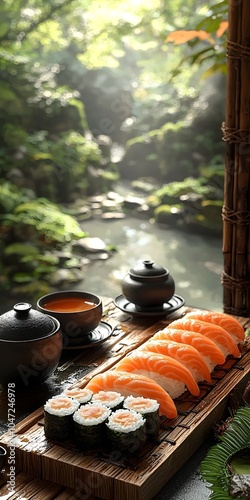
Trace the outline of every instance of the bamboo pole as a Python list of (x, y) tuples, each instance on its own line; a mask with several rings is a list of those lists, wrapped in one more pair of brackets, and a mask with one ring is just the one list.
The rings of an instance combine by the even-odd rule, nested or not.
[[(250, 38), (249, 34), (250, 18), (250, 9), (249, 2), (243, 2), (241, 36), (241, 42), (243, 47), (249, 47), (249, 52), (248, 57), (242, 57), (241, 66), (241, 97), (240, 120), (240, 129), (246, 131), (245, 142), (240, 142), (239, 161), (238, 184), (237, 211), (241, 213), (247, 213), (249, 208), (250, 184), (250, 144), (249, 140), (250, 136), (250, 97), (249, 93), (250, 63)], [(237, 275), (239, 279), (249, 281), (250, 268), (247, 268), (250, 247), (249, 244), (249, 224), (239, 225), (237, 234), (238, 248), (237, 271)], [(250, 302), (246, 302), (250, 289), (249, 286), (237, 291), (235, 306), (237, 309), (244, 306), (250, 310)]]
[(224, 128), (224, 139), (226, 143), (226, 160), (225, 173), (223, 217), (223, 241), (224, 269), (222, 276), (222, 283), (224, 287), (224, 311), (234, 315), (250, 316), (250, 234), (249, 230), (250, 214), (250, 122), (250, 96), (249, 89), (250, 67), (250, 36), (249, 32), (250, 20), (250, 0), (229, 0), (228, 66), (227, 91), (226, 122)]
[[(238, 105), (237, 101), (238, 97), (237, 87), (239, 86), (240, 60), (233, 58), (228, 58), (227, 93), (226, 120), (226, 125), (230, 130), (236, 128), (236, 112)], [(234, 181), (235, 159), (237, 151), (236, 146), (234, 142), (227, 142), (226, 153), (226, 163), (224, 189), (224, 206), (223, 208), (232, 206), (232, 202), (234, 189)], [(223, 224), (223, 249), (222, 247), (224, 258), (224, 276), (231, 276), (232, 272), (233, 239), (233, 227), (226, 217), (224, 217)], [(228, 40), (236, 44), (238, 43), (239, 21), (240, 15), (241, 13), (238, 8), (232, 6), (229, 10), (229, 31)], [(233, 291), (231, 287), (224, 286), (224, 305), (231, 309), (233, 302)]]

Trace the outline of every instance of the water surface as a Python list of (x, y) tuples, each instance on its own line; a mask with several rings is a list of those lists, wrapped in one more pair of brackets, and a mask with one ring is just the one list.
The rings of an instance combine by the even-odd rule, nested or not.
[(108, 260), (92, 261), (83, 271), (84, 281), (77, 286), (77, 288), (84, 289), (97, 294), (115, 297), (121, 294), (121, 279), (138, 260), (150, 259), (169, 270), (176, 284), (176, 294), (180, 295), (185, 299), (186, 305), (222, 311), (223, 307), (223, 292), (220, 278), (223, 267), (222, 242), (219, 238), (213, 238), (195, 234), (191, 234), (165, 226), (160, 226), (151, 222), (129, 217), (122, 220), (105, 221), (101, 220), (90, 220), (83, 223), (83, 228), (90, 237), (101, 237), (107, 245), (115, 245), (118, 251)]

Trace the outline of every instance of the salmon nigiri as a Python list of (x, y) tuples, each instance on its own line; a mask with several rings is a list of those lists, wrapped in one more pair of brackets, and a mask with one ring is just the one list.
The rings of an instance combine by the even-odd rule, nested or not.
[(148, 377), (138, 374), (125, 372), (121, 372), (117, 370), (110, 370), (96, 375), (90, 380), (86, 386), (86, 388), (91, 390), (94, 394), (102, 390), (110, 390), (117, 391), (125, 397), (129, 396), (149, 398), (157, 400), (160, 406), (160, 413), (171, 419), (177, 417), (177, 410), (174, 402), (168, 393), (156, 382)]
[(221, 327), (213, 324), (198, 320), (192, 319), (188, 319), (184, 318), (174, 321), (167, 326), (171, 329), (174, 328), (188, 330), (200, 333), (208, 338), (214, 342), (220, 349), (226, 357), (231, 354), (235, 357), (240, 357), (240, 352), (238, 347), (235, 343), (231, 337), (228, 332)]
[(138, 373), (149, 377), (155, 381), (165, 389), (173, 399), (179, 397), (187, 388), (193, 396), (199, 396), (200, 390), (195, 380), (190, 371), (179, 362), (172, 357), (145, 351), (139, 351), (139, 349), (132, 352), (117, 363), (115, 369), (132, 373)]
[(150, 339), (141, 346), (140, 345), (139, 350), (148, 351), (170, 356), (178, 361), (186, 367), (190, 371), (197, 382), (204, 380), (211, 383), (211, 378), (210, 371), (207, 365), (202, 356), (196, 348), (190, 345), (184, 343), (180, 343), (169, 339), (161, 340), (154, 339)]
[(245, 334), (244, 329), (237, 319), (230, 315), (225, 313), (210, 311), (199, 310), (195, 310), (186, 314), (185, 318), (192, 319), (196, 319), (218, 325), (226, 330), (231, 336), (235, 342), (237, 344), (245, 339)]
[(167, 339), (187, 344), (192, 346), (196, 348), (202, 356), (208, 367), (211, 373), (217, 364), (218, 365), (224, 364), (225, 360), (225, 356), (214, 342), (201, 334), (197, 332), (187, 331), (179, 329), (170, 328), (166, 327), (163, 331), (158, 331), (152, 338), (152, 340), (165, 340)]

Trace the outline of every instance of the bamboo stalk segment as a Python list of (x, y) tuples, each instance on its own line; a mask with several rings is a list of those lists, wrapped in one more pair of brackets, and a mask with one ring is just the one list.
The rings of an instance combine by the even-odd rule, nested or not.
[(250, 316), (250, 200), (250, 97), (249, 88), (250, 66), (250, 38), (249, 34), (250, 16), (250, 0), (242, 0), (238, 2), (229, 2), (229, 13), (228, 58), (227, 97), (226, 110), (226, 121), (223, 127), (223, 139), (226, 143), (226, 157), (224, 195), (224, 204), (222, 212), (223, 224), (223, 242), (224, 270), (222, 274), (222, 279), (224, 298), (224, 312), (245, 317)]

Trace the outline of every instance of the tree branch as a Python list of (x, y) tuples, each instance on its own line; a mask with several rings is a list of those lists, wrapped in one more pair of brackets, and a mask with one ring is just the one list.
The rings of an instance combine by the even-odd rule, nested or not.
[(65, 1), (61, 3), (53, 6), (50, 10), (50, 11), (44, 14), (38, 19), (30, 24), (27, 28), (26, 30), (16, 31), (10, 31), (6, 33), (1, 37), (0, 38), (0, 43), (3, 42), (12, 42), (17, 40), (18, 36), (22, 35), (22, 39), (23, 39), (30, 33), (35, 30), (38, 26), (52, 18), (55, 12), (61, 10), (66, 6), (73, 2), (75, 0), (63, 0)]

